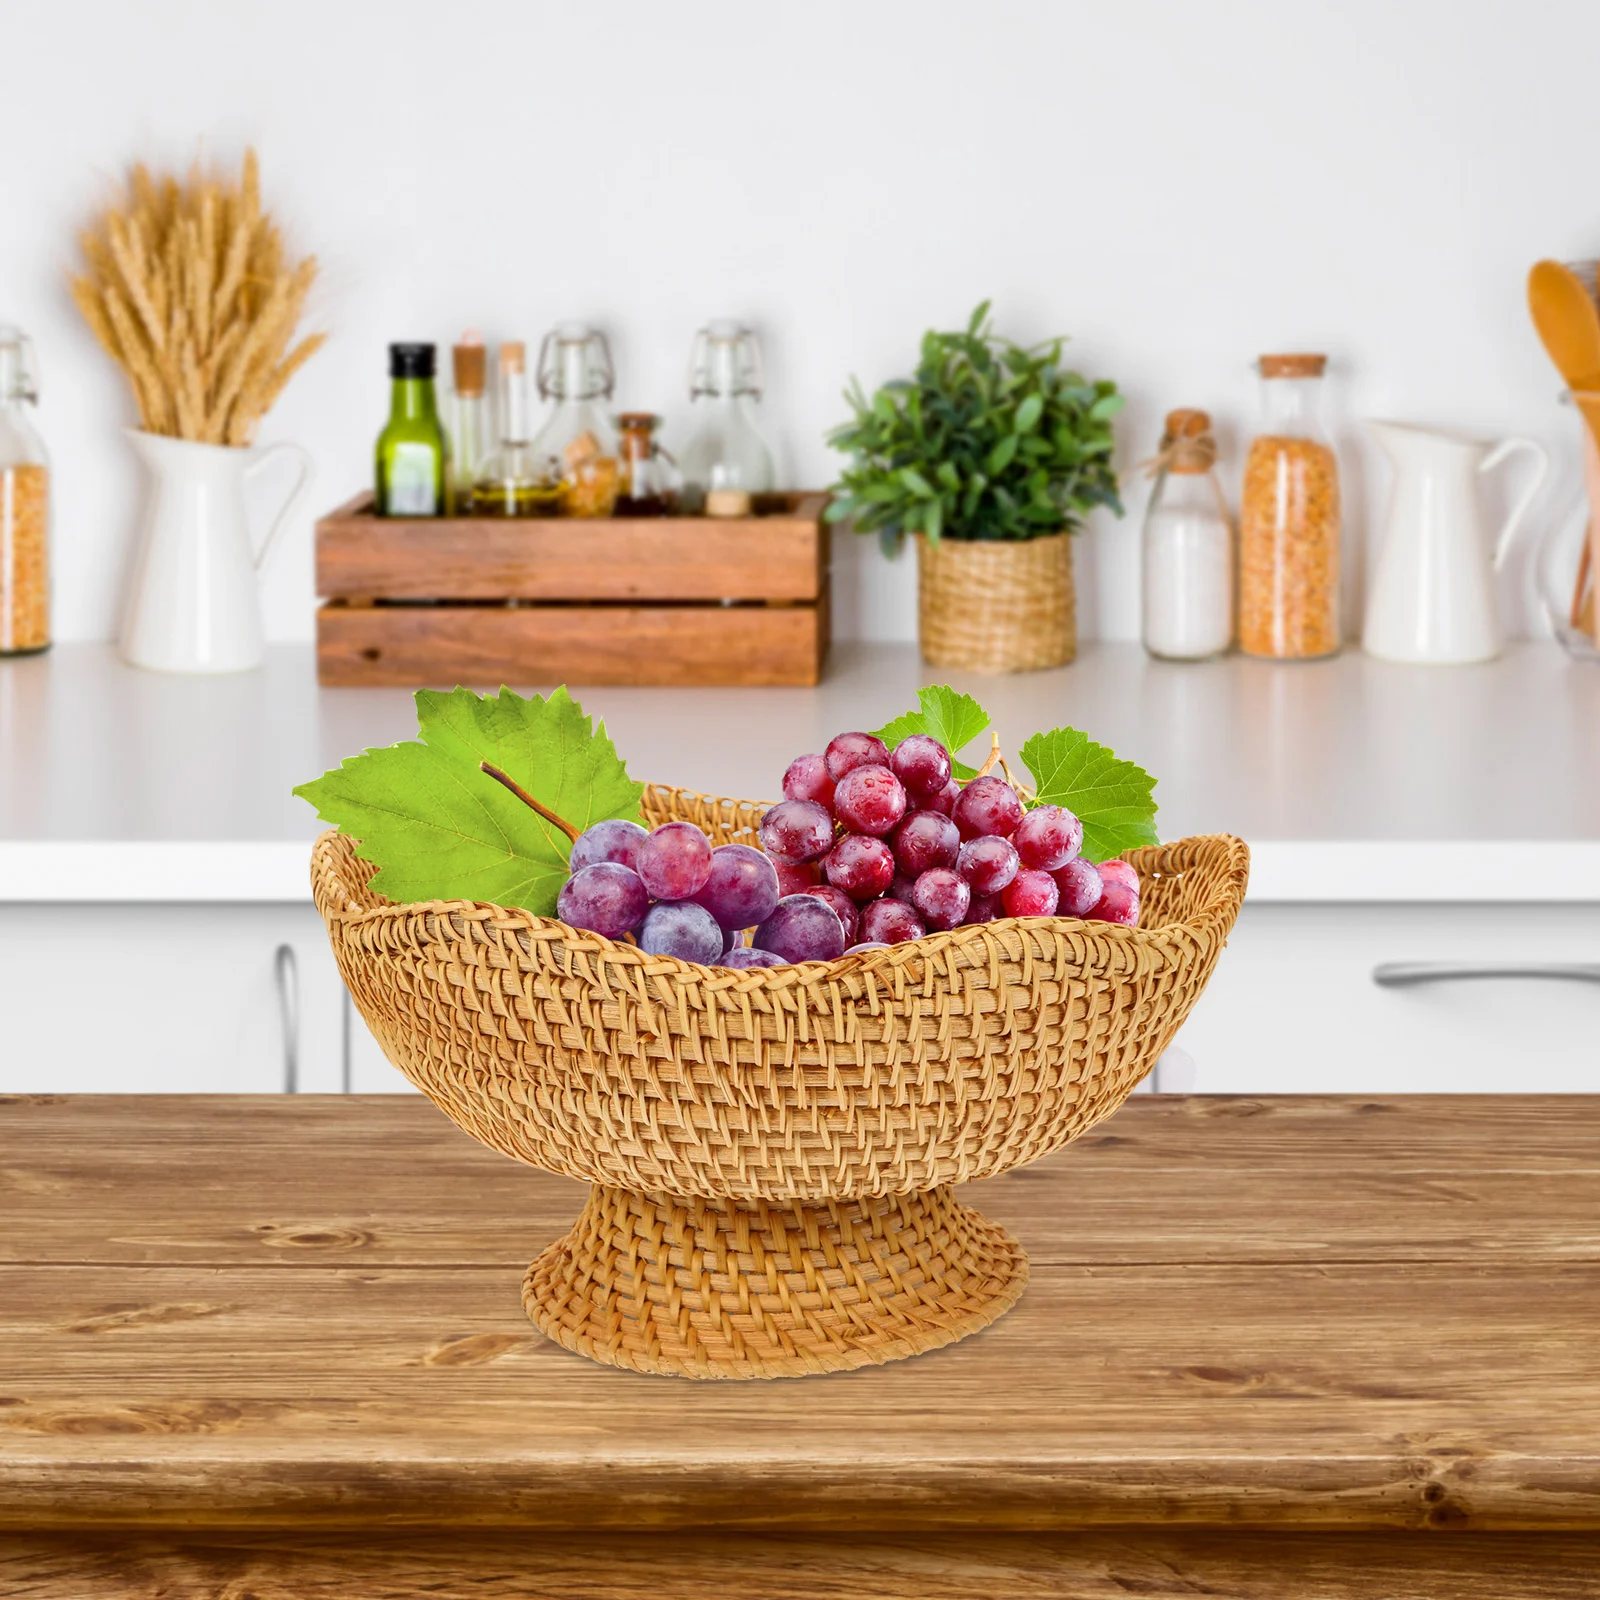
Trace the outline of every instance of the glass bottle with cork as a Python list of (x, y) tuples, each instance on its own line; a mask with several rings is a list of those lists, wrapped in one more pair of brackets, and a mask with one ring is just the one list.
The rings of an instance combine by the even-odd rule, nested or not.
[(44, 651), (51, 643), (49, 550), (50, 528), (50, 471), (45, 449), (28, 413), (37, 403), (37, 375), (30, 341), (14, 327), (0, 327), (0, 656), (20, 656)]
[(1169, 412), (1159, 452), (1150, 466), (1155, 480), (1145, 518), (1142, 543), (1142, 639), (1147, 652), (1160, 659), (1190, 661), (1210, 659), (1224, 654), (1232, 644), (1234, 625), (1234, 555), (1232, 523), (1214, 469), (1217, 452), (1208, 413), (1194, 408)]
[(656, 433), (662, 418), (646, 412), (625, 412), (620, 415), (620, 488), (614, 510), (617, 517), (667, 516), (674, 509), (677, 491), (673, 459), (657, 442)]
[(752, 514), (754, 496), (771, 492), (775, 485), (771, 452), (755, 424), (751, 406), (761, 398), (763, 387), (760, 351), (753, 331), (734, 320), (717, 319), (698, 332), (692, 349), (690, 391), (696, 429), (682, 458), (686, 507), (709, 516), (743, 517)]
[(560, 484), (560, 508), (563, 515), (581, 518), (608, 517), (613, 511), (620, 484), (618, 442), (606, 409), (614, 388), (614, 372), (605, 335), (583, 323), (563, 323), (546, 335), (541, 346), (537, 375), (540, 396), (552, 402), (552, 409), (534, 444), (537, 455), (555, 461)]
[(499, 346), (497, 358), (500, 442), (479, 467), (471, 504), (475, 515), (501, 517), (552, 517), (559, 513), (561, 505), (560, 469), (544, 447), (533, 440), (524, 343), (507, 341)]
[(1335, 655), (1340, 648), (1341, 514), (1337, 460), (1317, 416), (1327, 358), (1320, 354), (1278, 354), (1259, 358), (1265, 426), (1249, 446), (1241, 501), (1239, 634), (1241, 650), (1248, 655), (1272, 659), (1314, 659)]
[(449, 507), (452, 515), (470, 515), (475, 485), (483, 463), (493, 445), (486, 381), (486, 350), (481, 337), (470, 329), (452, 349), (453, 389), (450, 398), (447, 435), (449, 450)]
[(438, 517), (445, 511), (448, 450), (435, 395), (436, 347), (431, 343), (409, 342), (390, 344), (391, 414), (376, 444), (374, 509), (378, 515), (396, 517)]

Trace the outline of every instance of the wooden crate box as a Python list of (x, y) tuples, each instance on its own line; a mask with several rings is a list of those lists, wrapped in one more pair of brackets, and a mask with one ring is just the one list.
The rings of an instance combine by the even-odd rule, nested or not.
[(317, 523), (318, 676), (323, 684), (402, 687), (558, 683), (687, 686), (811, 685), (820, 680), (829, 642), (828, 530), (821, 517), (826, 495), (796, 493), (764, 497), (748, 518), (560, 519), (390, 519), (373, 515), (371, 494), (362, 494)]

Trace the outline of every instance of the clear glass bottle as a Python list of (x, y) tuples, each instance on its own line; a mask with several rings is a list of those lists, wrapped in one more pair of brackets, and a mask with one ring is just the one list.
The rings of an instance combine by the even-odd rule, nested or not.
[(469, 330), (452, 349), (453, 389), (449, 400), (447, 438), (449, 446), (449, 506), (452, 515), (469, 515), (472, 509), (474, 489), (480, 470), (494, 444), (486, 382), (486, 350), (480, 335)]
[(501, 343), (497, 357), (500, 442), (479, 467), (473, 491), (472, 508), (475, 515), (493, 517), (547, 517), (559, 514), (562, 494), (559, 469), (547, 450), (533, 440), (524, 343), (518, 341)]
[(402, 517), (437, 517), (445, 511), (448, 455), (445, 434), (438, 413), (435, 391), (436, 347), (431, 343), (398, 343), (390, 344), (391, 414), (377, 441), (375, 467), (375, 510), (378, 515)]
[(1240, 520), (1239, 642), (1245, 654), (1272, 659), (1313, 659), (1335, 655), (1340, 647), (1341, 510), (1337, 460), (1318, 419), (1325, 355), (1291, 354), (1260, 357), (1265, 427), (1251, 443), (1245, 467)]
[(37, 377), (31, 342), (15, 328), (0, 326), (0, 657), (33, 654), (50, 645), (50, 475), (47, 453), (28, 412), (37, 404)]
[(618, 419), (621, 431), (620, 454), (621, 480), (614, 510), (618, 517), (662, 516), (672, 513), (677, 499), (677, 476), (673, 459), (659, 444), (655, 436), (662, 419), (654, 414), (642, 412), (624, 412)]
[(620, 482), (617, 439), (606, 408), (614, 387), (614, 373), (607, 341), (602, 333), (582, 323), (563, 323), (544, 337), (540, 350), (538, 380), (540, 396), (552, 402), (552, 410), (534, 442), (536, 453), (555, 462), (559, 477), (561, 514), (581, 518), (606, 517), (612, 513)]
[(1144, 520), (1142, 551), (1142, 636), (1145, 649), (1156, 658), (1186, 661), (1210, 659), (1224, 654), (1232, 645), (1234, 625), (1234, 553), (1232, 524), (1214, 469), (1216, 450), (1209, 416), (1203, 410), (1183, 409), (1169, 413), (1156, 465), (1156, 478)]
[(752, 409), (763, 390), (760, 354), (754, 333), (734, 320), (716, 320), (696, 333), (691, 359), (690, 393), (695, 431), (683, 453), (682, 470), (685, 482), (685, 508), (711, 516), (746, 516), (752, 512), (752, 497), (771, 492), (775, 487), (772, 455), (755, 424)]

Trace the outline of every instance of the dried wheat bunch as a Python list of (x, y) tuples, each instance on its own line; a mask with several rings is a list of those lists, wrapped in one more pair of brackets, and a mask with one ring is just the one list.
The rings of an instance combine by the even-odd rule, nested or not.
[(279, 229), (261, 209), (257, 158), (248, 150), (237, 185), (192, 170), (186, 181), (154, 177), (142, 164), (133, 167), (125, 206), (107, 208), (80, 237), (87, 271), (70, 279), (73, 297), (98, 339), (129, 377), (144, 426), (149, 432), (219, 445), (248, 446), (262, 417), (292, 376), (325, 340), (317, 333), (289, 347), (317, 269), (314, 256), (289, 266)]

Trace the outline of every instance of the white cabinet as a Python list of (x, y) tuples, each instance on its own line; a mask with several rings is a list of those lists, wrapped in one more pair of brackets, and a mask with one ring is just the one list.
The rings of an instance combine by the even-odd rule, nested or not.
[(322, 922), (310, 904), (9, 904), (0, 905), (0, 1092), (282, 1092), (292, 1049), (297, 1055), (299, 1090), (337, 1092), (344, 1069), (343, 992)]
[[(1553, 977), (1447, 976), (1444, 970), (1473, 965), (1547, 969), (1600, 966), (1600, 906), (1589, 904), (1247, 904), (1209, 985), (1175, 1043), (1193, 1059), (1196, 1091), (1225, 1093), (1600, 1092), (1600, 983)], [(1379, 986), (1373, 970), (1392, 963), (1426, 964), (1439, 979), (1400, 989)]]

